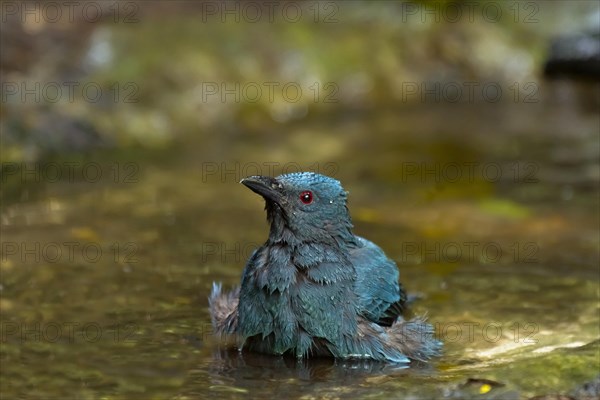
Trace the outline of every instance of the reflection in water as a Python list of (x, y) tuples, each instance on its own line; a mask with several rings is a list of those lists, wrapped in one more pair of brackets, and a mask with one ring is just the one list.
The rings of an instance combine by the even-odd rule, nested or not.
[[(293, 357), (282, 357), (230, 350), (219, 349), (213, 353), (213, 358), (207, 367), (211, 391), (239, 391), (251, 393), (258, 393), (288, 389), (290, 396), (313, 393), (322, 395), (324, 391), (337, 391), (341, 394), (350, 394), (360, 390), (363, 385), (373, 382), (385, 380), (402, 379), (407, 375), (432, 377), (436, 375), (435, 368), (423, 363), (412, 363), (410, 369), (403, 365), (395, 365), (366, 360), (336, 360), (329, 358), (312, 358), (299, 360)], [(284, 385), (279, 388), (271, 386)]]
[(338, 360), (323, 357), (317, 358), (297, 359), (293, 357), (273, 356), (250, 352), (240, 352), (234, 349), (228, 350), (222, 349), (214, 353), (214, 360), (211, 370), (215, 373), (214, 377), (220, 376), (251, 381), (265, 379), (270, 377), (289, 378), (307, 381), (321, 381), (334, 380), (342, 384), (354, 381), (356, 378), (406, 370), (407, 366), (403, 364), (396, 365), (366, 360)]

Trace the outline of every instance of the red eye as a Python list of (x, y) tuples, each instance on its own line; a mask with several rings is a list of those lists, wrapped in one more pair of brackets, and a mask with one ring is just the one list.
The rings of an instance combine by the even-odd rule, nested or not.
[(302, 203), (307, 204), (307, 205), (312, 203), (313, 199), (313, 197), (312, 192), (308, 191), (305, 191), (300, 194), (300, 201), (301, 199)]

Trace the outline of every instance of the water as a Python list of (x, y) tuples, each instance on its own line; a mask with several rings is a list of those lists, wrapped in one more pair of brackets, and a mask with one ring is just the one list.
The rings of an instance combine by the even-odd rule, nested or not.
[[(85, 56), (97, 64), (93, 79), (131, 80), (141, 71), (155, 71), (138, 80), (140, 104), (90, 106), (82, 115), (115, 135), (112, 148), (49, 156), (28, 174), (3, 168), (0, 303), (2, 326), (0, 391), (3, 398), (108, 398), (112, 399), (275, 398), (522, 398), (553, 393), (567, 393), (596, 377), (600, 368), (598, 143), (597, 84), (535, 81), (541, 94), (537, 102), (406, 104), (388, 99), (369, 108), (354, 104), (285, 109), (244, 103), (231, 109), (222, 104), (193, 106), (189, 87), (200, 84), (206, 71), (218, 71), (216, 60), (235, 58), (249, 75), (257, 68), (242, 48), (204, 44), (203, 53), (195, 53), (197, 33), (208, 29), (176, 14), (163, 37), (181, 58), (181, 64), (167, 66), (159, 55), (153, 21), (145, 19), (138, 25), (111, 26), (90, 42), (99, 54)], [(298, 169), (318, 171), (339, 178), (347, 190), (356, 233), (376, 242), (398, 263), (407, 292), (417, 296), (410, 313), (427, 315), (445, 345), (443, 355), (431, 363), (402, 368), (379, 363), (289, 359), (233, 352), (213, 336), (206, 302), (213, 281), (220, 281), (228, 288), (238, 284), (246, 258), (268, 235), (262, 200), (237, 182), (245, 175), (290, 172)], [(287, 39), (304, 43), (303, 24), (291, 27)], [(290, 53), (284, 70), (293, 74), (303, 57)], [(236, 25), (210, 31), (222, 39), (238, 32)], [(368, 69), (355, 90), (370, 86)], [(360, 39), (346, 43), (350, 56)], [(169, 71), (169, 78), (156, 79), (156, 71)], [(135, 50), (134, 62), (122, 57)], [(372, 90), (383, 97), (381, 86)]]
[[(446, 346), (443, 356), (431, 364), (396, 370), (393, 366), (327, 361), (306, 362), (226, 352), (212, 335), (206, 300), (213, 280), (222, 281), (226, 287), (238, 284), (245, 259), (254, 247), (263, 242), (268, 232), (261, 199), (237, 183), (238, 176), (213, 174), (213, 163), (193, 159), (194, 149), (179, 149), (179, 161), (137, 162), (135, 171), (120, 161), (96, 160), (105, 173), (111, 167), (131, 174), (115, 183), (113, 177), (98, 182), (68, 181), (31, 183), (19, 193), (23, 200), (3, 205), (3, 249), (17, 252), (4, 257), (2, 265), (3, 363), (3, 392), (6, 396), (98, 398), (196, 397), (237, 398), (281, 393), (293, 398), (311, 394), (315, 396), (388, 398), (403, 393), (435, 396), (456, 391), (462, 395), (489, 388), (481, 383), (458, 387), (469, 378), (489, 379), (504, 384), (488, 392), (535, 394), (565, 392), (595, 376), (599, 349), (598, 322), (598, 210), (588, 188), (573, 186), (571, 198), (563, 200), (556, 185), (543, 181), (509, 184), (505, 194), (497, 183), (462, 181), (463, 193), (446, 193), (441, 185), (421, 181), (409, 182), (383, 162), (381, 166), (368, 161), (376, 153), (378, 160), (391, 158), (397, 148), (420, 149), (421, 143), (394, 143), (372, 134), (371, 149), (350, 161), (336, 161), (338, 176), (350, 192), (350, 207), (358, 233), (379, 243), (400, 266), (402, 280), (410, 292), (421, 295), (411, 310), (416, 314), (426, 313)], [(461, 164), (461, 154), (473, 155), (468, 151), (444, 156)], [(546, 168), (545, 162), (521, 160)], [(536, 194), (521, 202), (522, 192)], [(226, 167), (236, 168), (233, 160)]]

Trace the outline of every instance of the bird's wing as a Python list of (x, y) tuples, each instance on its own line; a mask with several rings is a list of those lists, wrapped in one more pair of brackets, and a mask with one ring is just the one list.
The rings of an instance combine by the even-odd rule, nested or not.
[(355, 289), (359, 303), (359, 312), (368, 319), (381, 325), (390, 326), (402, 312), (406, 297), (404, 291), (399, 282), (399, 272), (395, 263), (386, 256), (382, 249), (373, 243), (361, 237), (357, 237), (359, 245), (350, 250), (350, 255), (356, 271)]

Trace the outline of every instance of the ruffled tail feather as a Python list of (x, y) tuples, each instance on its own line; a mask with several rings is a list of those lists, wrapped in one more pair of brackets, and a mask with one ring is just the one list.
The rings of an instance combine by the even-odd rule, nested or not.
[(426, 322), (425, 318), (419, 317), (406, 321), (400, 317), (389, 327), (383, 327), (366, 320), (359, 322), (359, 337), (367, 343), (360, 344), (362, 348), (365, 344), (373, 358), (382, 358), (388, 361), (397, 362), (408, 362), (407, 358), (413, 360), (426, 361), (440, 354), (442, 347), (442, 342), (434, 338), (435, 334), (432, 325)]
[(209, 299), (209, 308), (212, 324), (215, 331), (218, 335), (233, 334), (237, 330), (239, 293), (240, 289), (239, 287), (227, 293), (222, 292), (222, 285), (219, 283), (213, 283), (213, 287)]

